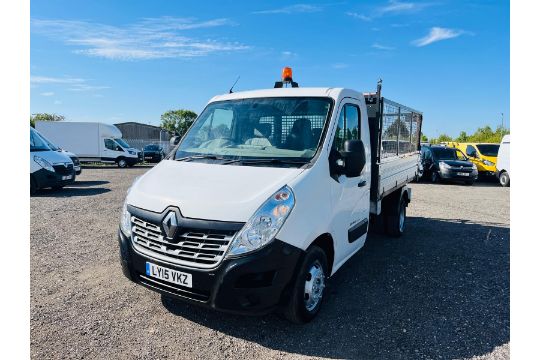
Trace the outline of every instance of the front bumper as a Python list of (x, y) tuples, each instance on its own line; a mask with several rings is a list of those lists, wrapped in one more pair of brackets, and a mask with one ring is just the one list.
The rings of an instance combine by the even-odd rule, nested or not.
[[(468, 169), (445, 169), (441, 168), (439, 173), (440, 173), (441, 178), (446, 180), (467, 181), (474, 181), (478, 179), (478, 172), (475, 172)], [(463, 174), (467, 174), (468, 175), (463, 175)]]
[[(241, 314), (259, 315), (270, 312), (284, 303), (288, 296), (291, 284), (296, 273), (299, 260), (304, 254), (302, 250), (279, 240), (275, 240), (270, 244), (263, 248), (250, 254), (238, 258), (224, 259), (215, 269), (196, 269), (167, 263), (142, 254), (135, 250), (130, 240), (118, 229), (118, 235), (120, 250), (120, 258), (124, 275), (129, 279), (150, 289), (169, 296), (199, 305), (222, 311)], [(147, 276), (146, 271), (146, 261), (168, 268), (192, 274), (193, 287), (189, 288), (170, 283)]]
[[(52, 172), (42, 168), (32, 174), (34, 178), (37, 183), (38, 188), (46, 188), (51, 187), (62, 186), (70, 184), (74, 182), (76, 174), (74, 170), (69, 173), (63, 174), (59, 174), (56, 172)], [(67, 179), (65, 178), (70, 176), (71, 178)]]

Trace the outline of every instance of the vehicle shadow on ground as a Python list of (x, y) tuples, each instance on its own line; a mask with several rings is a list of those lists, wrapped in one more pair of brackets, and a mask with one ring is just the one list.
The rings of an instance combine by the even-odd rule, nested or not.
[(75, 183), (62, 189), (54, 190), (56, 189), (40, 189), (33, 197), (63, 197), (86, 196), (91, 196), (98, 195), (112, 191), (108, 188), (94, 187), (85, 187), (91, 185), (83, 185), (83, 187), (75, 187), (79, 184)]
[(87, 181), (81, 181), (77, 180), (72, 184), (68, 185), (67, 187), (71, 188), (75, 187), (87, 187), (100, 185), (104, 185), (109, 183), (110, 182), (105, 180)]
[(329, 296), (317, 318), (304, 326), (291, 324), (275, 315), (260, 317), (245, 317), (219, 313), (162, 297), (163, 305), (172, 313), (231, 336), (245, 339), (275, 350), (311, 356), (342, 358), (394, 359), (399, 358), (458, 358), (478, 356), (491, 352), (494, 348), (509, 342), (509, 229), (502, 224), (414, 217), (408, 219), (406, 235), (398, 239), (370, 233), (366, 246), (335, 274), (328, 287)]
[(150, 168), (156, 165), (155, 163), (150, 164), (146, 163), (144, 164), (137, 164), (133, 166), (120, 169), (117, 165), (113, 164), (107, 165), (109, 164), (86, 164), (82, 165), (82, 170), (87, 169), (114, 170), (127, 170), (141, 168)]

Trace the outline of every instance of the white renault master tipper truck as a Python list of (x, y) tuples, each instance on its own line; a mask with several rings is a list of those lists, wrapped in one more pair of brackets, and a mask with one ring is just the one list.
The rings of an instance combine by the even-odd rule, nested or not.
[(376, 93), (364, 94), (344, 88), (279, 88), (233, 93), (214, 97), (168, 157), (135, 181), (127, 193), (118, 233), (123, 273), (131, 280), (168, 296), (228, 312), (252, 314), (262, 314), (277, 309), (293, 322), (308, 322), (319, 312), (328, 278), (364, 245), (371, 221), (382, 222), (388, 234), (398, 236), (405, 230), (406, 208), (412, 197), (407, 184), (417, 176), (422, 115), (418, 112), (380, 97), (380, 87)]
[(506, 135), (502, 138), (498, 153), (496, 166), (497, 170), (497, 176), (502, 187), (506, 187), (510, 186), (510, 135)]
[(72, 122), (60, 121), (58, 122), (36, 121), (36, 129), (62, 149), (66, 149), (76, 154), (81, 162), (92, 162), (115, 163), (122, 168), (135, 165), (137, 163), (142, 161), (142, 151), (132, 148), (127, 142), (122, 139), (122, 133), (117, 127), (113, 125), (95, 122)]

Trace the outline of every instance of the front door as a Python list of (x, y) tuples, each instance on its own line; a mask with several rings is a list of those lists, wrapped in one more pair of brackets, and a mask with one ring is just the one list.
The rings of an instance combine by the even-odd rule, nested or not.
[(112, 139), (108, 138), (104, 139), (103, 140), (102, 155), (101, 157), (103, 161), (116, 161), (117, 158), (123, 155), (125, 155), (125, 153), (122, 147)]
[(367, 163), (359, 177), (346, 177), (345, 175), (331, 176), (331, 191), (334, 211), (333, 232), (336, 237), (335, 259), (337, 264), (344, 260), (358, 249), (362, 247), (367, 236), (369, 213), (369, 188), (370, 180), (369, 161), (370, 157), (369, 146), (369, 130), (367, 126), (367, 117), (364, 123), (367, 128), (362, 129), (362, 114), (356, 99), (345, 99), (341, 107), (338, 122), (335, 130), (329, 159), (330, 163), (337, 162), (339, 166), (343, 161), (340, 154), (344, 149), (345, 140), (360, 139), (366, 144), (366, 155)]

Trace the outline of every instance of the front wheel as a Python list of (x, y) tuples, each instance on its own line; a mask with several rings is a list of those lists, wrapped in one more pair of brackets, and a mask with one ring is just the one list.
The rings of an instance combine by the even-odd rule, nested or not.
[(119, 159), (117, 162), (118, 167), (121, 168), (126, 168), (128, 165), (127, 161), (124, 159)]
[(320, 309), (325, 295), (325, 289), (329, 274), (327, 259), (325, 252), (317, 246), (313, 246), (308, 249), (293, 285), (292, 294), (286, 307), (283, 314), (285, 318), (292, 322), (301, 324), (309, 322), (316, 316)]
[(432, 183), (436, 183), (440, 182), (440, 177), (438, 173), (439, 172), (433, 171), (431, 174), (431, 181)]
[(499, 179), (500, 185), (504, 187), (508, 187), (510, 185), (510, 181), (509, 174), (506, 172), (504, 172), (500, 174)]
[(30, 177), (30, 194), (31, 196), (36, 194), (38, 190), (38, 186), (36, 181), (31, 175)]

